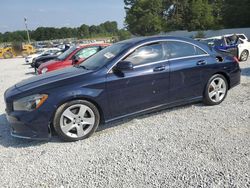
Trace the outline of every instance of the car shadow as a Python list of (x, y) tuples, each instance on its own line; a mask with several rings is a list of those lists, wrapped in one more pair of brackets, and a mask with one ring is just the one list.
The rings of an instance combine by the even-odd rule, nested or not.
[[(6, 114), (1, 114), (0, 117), (0, 146), (6, 147), (21, 148), (40, 146), (49, 142), (56, 143), (63, 143), (63, 142), (55, 133), (51, 134), (53, 135), (51, 139), (43, 141), (39, 140), (33, 140), (17, 138), (11, 136), (10, 131), (10, 127), (6, 117)], [(159, 110), (160, 111), (151, 112), (141, 115), (139, 115), (132, 117), (118, 120), (110, 123), (104, 124), (98, 127), (96, 134), (92, 135), (93, 137), (96, 136), (100, 136), (101, 134), (105, 134), (106, 130), (119, 126), (121, 126), (126, 123), (130, 122), (136, 119), (138, 120), (142, 119), (159, 114), (161, 114), (169, 112), (180, 109), (187, 108), (188, 108), (192, 106), (201, 107), (205, 106), (201, 103), (192, 103), (194, 104), (189, 104), (171, 108)]]
[(244, 76), (250, 76), (250, 67), (246, 68), (242, 68), (241, 71), (242, 69), (241, 75)]
[(140, 115), (138, 115), (122, 119), (120, 119), (110, 123), (104, 124), (98, 127), (97, 131), (100, 135), (102, 131), (118, 126), (125, 124), (136, 119), (138, 120), (150, 117), (152, 116), (164, 114), (169, 112), (177, 110), (187, 108), (191, 108), (189, 107), (193, 106), (201, 108), (206, 107), (203, 103), (199, 102), (197, 102), (193, 103), (184, 105), (177, 106), (154, 111), (155, 112), (150, 112)]
[(24, 74), (26, 75), (35, 75), (37, 74), (33, 71), (32, 72), (28, 72)]
[(41, 141), (31, 140), (16, 138), (12, 137), (10, 133), (10, 127), (6, 117), (6, 114), (1, 114), (0, 117), (0, 146), (6, 147), (6, 148), (10, 147), (17, 148), (21, 148), (35, 146), (39, 146), (48, 142), (49, 141)]

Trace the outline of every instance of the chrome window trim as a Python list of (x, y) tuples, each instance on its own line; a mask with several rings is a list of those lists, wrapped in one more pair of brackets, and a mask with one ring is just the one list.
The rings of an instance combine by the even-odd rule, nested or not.
[(134, 68), (137, 68), (147, 66), (153, 64), (162, 63), (167, 61), (169, 60), (160, 60), (162, 61), (157, 61), (143, 64), (139, 65), (135, 65)]
[(176, 58), (172, 58), (164, 60), (152, 62), (139, 65), (135, 65), (134, 68), (137, 68), (150, 65), (153, 64), (162, 63), (167, 61), (171, 61), (185, 59), (199, 57), (206, 57), (210, 55), (208, 54), (202, 54), (204, 55), (200, 55), (188, 56)]
[(181, 42), (189, 44), (194, 46), (202, 50), (205, 54), (200, 55), (188, 56), (181, 57), (177, 58), (172, 58), (159, 61), (155, 62), (152, 62), (140, 65), (134, 66), (136, 68), (146, 66), (150, 64), (154, 64), (167, 61), (173, 60), (177, 60), (190, 58), (195, 57), (203, 57), (209, 56), (209, 53), (205, 50), (197, 45), (190, 42), (176, 39), (166, 39), (164, 40), (156, 40), (148, 42), (146, 42), (135, 47), (131, 49), (125, 54), (115, 62), (113, 66), (107, 71), (107, 73), (111, 73), (110, 72), (113, 68), (119, 62), (131, 53), (136, 50), (136, 49), (148, 44), (160, 42)]

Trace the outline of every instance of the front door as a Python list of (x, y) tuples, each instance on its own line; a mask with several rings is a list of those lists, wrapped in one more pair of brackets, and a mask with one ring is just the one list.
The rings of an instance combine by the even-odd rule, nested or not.
[(110, 110), (110, 119), (118, 116), (122, 116), (147, 109), (153, 107), (162, 103), (168, 99), (169, 79), (169, 66), (168, 62), (165, 57), (161, 43), (148, 44), (150, 45), (143, 46), (137, 49), (127, 57), (122, 60), (127, 61), (132, 63), (134, 67), (132, 70), (124, 71), (120, 74), (119, 72), (113, 71), (110, 72), (107, 77), (107, 91), (108, 99)]

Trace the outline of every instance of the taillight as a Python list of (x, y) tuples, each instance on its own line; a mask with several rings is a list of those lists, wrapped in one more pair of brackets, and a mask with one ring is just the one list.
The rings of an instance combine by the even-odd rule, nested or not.
[(238, 58), (234, 56), (234, 59), (236, 63), (240, 63), (239, 62)]

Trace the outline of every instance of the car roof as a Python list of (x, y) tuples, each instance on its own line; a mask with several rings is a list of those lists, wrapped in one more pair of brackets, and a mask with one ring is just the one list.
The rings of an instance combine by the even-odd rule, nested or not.
[(108, 43), (89, 43), (91, 44), (87, 44), (76, 46), (79, 48), (83, 48), (95, 46), (103, 46), (104, 47), (112, 45)]
[(162, 35), (160, 36), (139, 37), (126, 40), (117, 43), (126, 43), (131, 45), (137, 45), (149, 42), (155, 42), (163, 40), (171, 40), (182, 41), (196, 45), (202, 48), (208, 52), (209, 51), (211, 51), (209, 47), (206, 45), (200, 42), (190, 38), (184, 37), (167, 36)]

